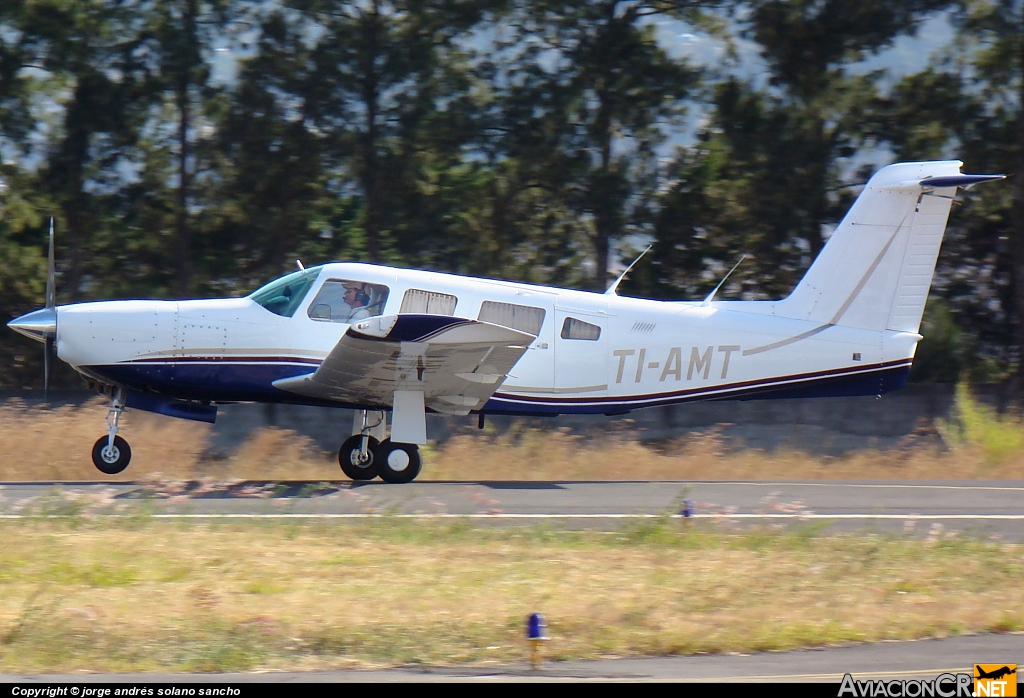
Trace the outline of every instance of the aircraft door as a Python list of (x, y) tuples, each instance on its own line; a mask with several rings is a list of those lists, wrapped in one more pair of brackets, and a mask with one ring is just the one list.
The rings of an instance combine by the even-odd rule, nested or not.
[(587, 395), (608, 390), (608, 335), (609, 315), (591, 310), (580, 310), (560, 306), (556, 311), (555, 323), (556, 345), (555, 390), (561, 394), (579, 393)]

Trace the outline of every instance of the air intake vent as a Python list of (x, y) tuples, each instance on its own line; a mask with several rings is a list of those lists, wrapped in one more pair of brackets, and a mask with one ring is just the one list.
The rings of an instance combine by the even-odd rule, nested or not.
[(656, 323), (650, 322), (635, 322), (631, 329), (632, 332), (641, 333), (649, 333), (653, 331), (656, 327)]

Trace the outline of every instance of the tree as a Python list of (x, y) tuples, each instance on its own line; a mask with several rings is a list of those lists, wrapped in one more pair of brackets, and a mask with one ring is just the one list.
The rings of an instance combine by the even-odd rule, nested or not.
[(850, 186), (865, 181), (871, 171), (853, 171), (854, 155), (876, 142), (880, 71), (864, 72), (855, 65), (889, 46), (898, 36), (914, 32), (923, 20), (946, 3), (936, 0), (892, 4), (874, 0), (854, 4), (835, 0), (752, 0), (742, 3), (736, 26), (741, 35), (754, 40), (768, 69), (768, 84), (762, 86), (728, 73), (714, 88), (711, 114), (695, 145), (679, 151), (661, 200), (655, 226), (655, 248), (628, 287), (663, 295), (677, 295), (680, 288), (690, 293), (710, 290), (743, 252), (750, 255), (729, 284), (732, 290), (754, 298), (786, 295), (821, 250), (829, 230), (849, 208), (853, 193)]
[[(967, 94), (975, 104), (975, 122), (957, 127), (962, 157), (973, 168), (992, 168), (997, 172), (1024, 173), (1024, 109), (1021, 100), (1024, 96), (1024, 3), (1019, 0), (964, 1), (954, 15), (959, 47), (964, 49), (964, 59), (959, 66), (966, 76)], [(972, 202), (972, 220), (964, 235), (985, 251), (1004, 280), (1004, 288), (1009, 292), (1002, 298), (1003, 322), (996, 323), (996, 328), (1006, 328), (1011, 349), (1001, 362), (1013, 376), (1012, 388), (1017, 400), (1024, 398), (1024, 178), (1016, 176), (1011, 186), (981, 192)]]
[(216, 119), (215, 166), (218, 176), (213, 196), (217, 220), (209, 226), (206, 248), (223, 259), (223, 250), (230, 250), (229, 259), (221, 262), (215, 276), (251, 287), (293, 266), (295, 258), (311, 253), (320, 259), (343, 247), (346, 241), (343, 206), (326, 189), (329, 140), (313, 125), (302, 92), (309, 80), (310, 50), (301, 36), (304, 24), (285, 11), (273, 11), (261, 20), (254, 56), (241, 61), (237, 82)]
[(212, 51), (214, 39), (225, 26), (237, 8), (231, 0), (146, 0), (140, 50), (149, 60), (150, 88), (152, 95), (165, 105), (173, 109), (175, 122), (173, 144), (166, 144), (174, 151), (177, 180), (175, 217), (177, 276), (177, 294), (187, 297), (193, 290), (194, 261), (192, 219), (193, 182), (196, 174), (195, 150), (197, 125), (202, 126), (205, 105), (210, 98), (210, 71), (208, 58)]
[(297, 0), (293, 5), (302, 10), (315, 27), (318, 38), (310, 56), (311, 69), (301, 95), (311, 123), (327, 137), (333, 171), (351, 173), (361, 198), (366, 260), (378, 263), (391, 255), (389, 238), (401, 224), (401, 217), (393, 214), (407, 210), (402, 195), (416, 189), (415, 163), (422, 123), (453, 97), (452, 88), (459, 89), (445, 70), (446, 59), (460, 50), (458, 43), (494, 3), (484, 0), (476, 2), (427, 2), (423, 0), (369, 0), (365, 3), (352, 3), (339, 0)]
[(802, 208), (803, 224), (794, 233), (806, 240), (813, 260), (824, 244), (823, 225), (832, 222), (829, 194), (840, 180), (839, 160), (853, 154), (852, 141), (859, 135), (848, 127), (864, 120), (849, 118), (848, 108), (870, 98), (875, 76), (854, 76), (849, 73), (850, 66), (887, 47), (899, 36), (915, 33), (924, 18), (949, 4), (949, 0), (911, 0), (895, 3), (878, 0), (847, 2), (840, 0), (749, 0), (749, 17), (743, 24), (743, 33), (757, 42), (761, 55), (769, 67), (772, 87), (776, 88), (780, 105), (792, 113), (792, 121), (799, 123), (805, 150), (803, 167), (786, 175), (810, 181), (810, 191), (795, 204)]
[(39, 185), (53, 198), (61, 228), (60, 240), (69, 252), (63, 262), (62, 292), (74, 302), (83, 298), (83, 283), (95, 251), (90, 249), (123, 178), (118, 170), (132, 157), (130, 152), (145, 116), (143, 83), (147, 77), (136, 57), (139, 38), (134, 30), (140, 8), (133, 2), (113, 0), (53, 0), (34, 4), (24, 18), (23, 30), (36, 37), (37, 64), (50, 75), (52, 83), (66, 87), (69, 98), (63, 101), (62, 123), (45, 155)]
[[(898, 156), (905, 159), (958, 157), (965, 162), (965, 171), (1016, 173), (1024, 164), (1024, 122), (1019, 104), (1024, 92), (1024, 3), (1010, 0), (966, 0), (958, 4), (951, 16), (956, 33), (953, 44), (924, 70), (901, 80), (880, 107), (879, 138), (887, 141)], [(959, 363), (972, 379), (985, 382), (1009, 380), (1009, 388), (1020, 401), (1024, 383), (1024, 188), (1019, 177), (1009, 182), (973, 189), (958, 196), (963, 205), (953, 208), (925, 317), (926, 329), (962, 337), (955, 357), (949, 343), (938, 342), (935, 351), (945, 350), (946, 363)], [(929, 332), (923, 331), (922, 351), (929, 345)], [(918, 378), (931, 379), (918, 371)]]
[(594, 268), (590, 287), (605, 290), (612, 245), (637, 224), (644, 197), (655, 185), (655, 149), (665, 138), (665, 128), (681, 115), (683, 101), (696, 85), (698, 73), (683, 60), (672, 59), (656, 41), (653, 18), (663, 16), (708, 25), (703, 12), (718, 3), (697, 0), (672, 2), (611, 0), (583, 3), (540, 0), (523, 6), (514, 39), (522, 48), (515, 70), (523, 75), (520, 92), (540, 97), (531, 107), (546, 113), (546, 128), (556, 136), (557, 148), (551, 149), (535, 167), (544, 173), (552, 186), (560, 186), (571, 209), (592, 221), (591, 240)]

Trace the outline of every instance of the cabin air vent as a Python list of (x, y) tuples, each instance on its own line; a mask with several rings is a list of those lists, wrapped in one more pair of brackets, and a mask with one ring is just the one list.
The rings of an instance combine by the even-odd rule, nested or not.
[(632, 332), (643, 333), (649, 333), (653, 331), (656, 327), (656, 323), (650, 322), (635, 322), (631, 329)]

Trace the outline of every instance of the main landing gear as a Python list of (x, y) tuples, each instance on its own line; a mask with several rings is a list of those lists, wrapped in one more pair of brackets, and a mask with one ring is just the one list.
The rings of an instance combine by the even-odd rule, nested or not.
[(356, 481), (369, 481), (379, 476), (384, 482), (397, 484), (410, 482), (416, 478), (421, 470), (422, 464), (417, 444), (413, 444), (393, 442), (390, 438), (381, 439), (385, 431), (385, 416), (383, 412), (363, 410), (357, 412), (355, 428), (359, 431), (344, 442), (339, 452), (339, 462), (345, 475)]
[(117, 435), (119, 419), (124, 410), (123, 392), (118, 387), (115, 391), (107, 416), (108, 434), (97, 440), (92, 450), (92, 459), (95, 466), (102, 472), (109, 475), (118, 474), (126, 469), (131, 459), (131, 450), (126, 440)]

